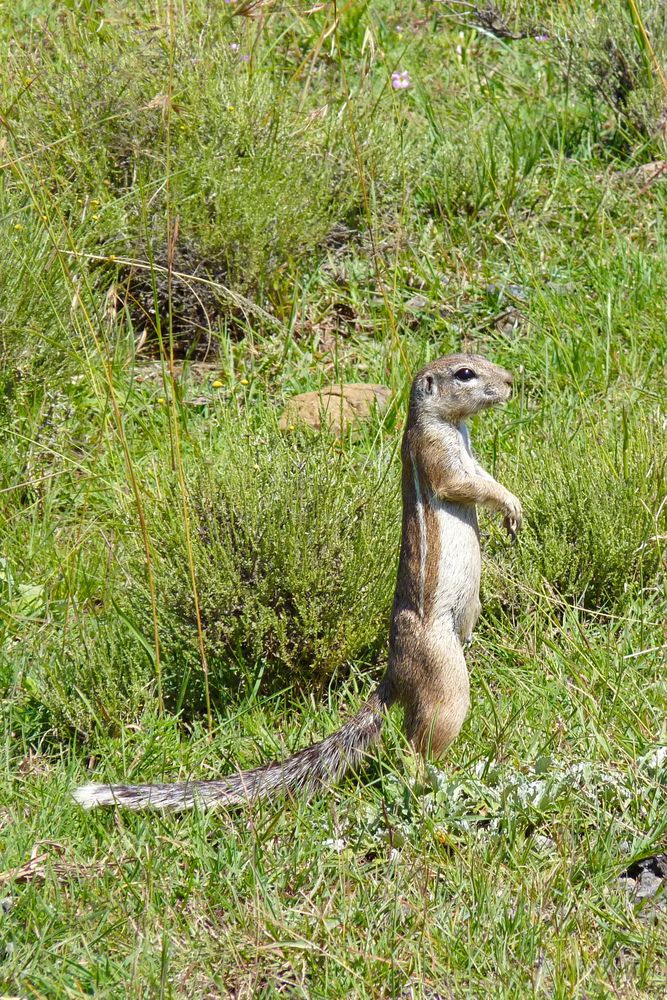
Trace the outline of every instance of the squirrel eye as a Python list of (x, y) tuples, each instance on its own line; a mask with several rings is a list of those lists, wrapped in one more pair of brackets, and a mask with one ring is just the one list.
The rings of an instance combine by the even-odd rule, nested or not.
[(476, 373), (472, 369), (464, 367), (458, 370), (454, 374), (455, 378), (460, 381), (469, 381), (474, 378), (476, 378)]

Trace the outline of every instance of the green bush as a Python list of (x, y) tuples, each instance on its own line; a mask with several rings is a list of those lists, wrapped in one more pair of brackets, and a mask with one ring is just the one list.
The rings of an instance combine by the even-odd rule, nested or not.
[(600, 103), (613, 114), (615, 143), (621, 150), (641, 143), (647, 148), (660, 136), (665, 114), (664, 90), (660, 76), (666, 53), (667, 9), (659, 0), (648, 0), (639, 6), (624, 0), (616, 0), (602, 5), (585, 5), (573, 19), (567, 36), (561, 34), (560, 43), (568, 77), (582, 93)]
[(513, 488), (524, 501), (525, 523), (507, 573), (507, 562), (504, 556), (504, 569), (492, 573), (491, 590), (498, 595), (490, 600), (490, 605), (529, 607), (543, 594), (558, 614), (565, 604), (578, 604), (590, 610), (621, 611), (641, 587), (654, 587), (660, 566), (661, 534), (657, 519), (664, 495), (665, 453), (649, 428), (631, 419), (623, 432), (602, 423), (595, 434), (581, 426), (580, 431), (564, 431), (561, 440), (552, 436), (533, 443), (522, 459)]
[[(186, 270), (260, 299), (297, 264), (324, 253), (332, 227), (355, 229), (365, 223), (366, 203), (371, 187), (374, 204), (401, 203), (395, 187), (400, 174), (398, 126), (378, 119), (366, 106), (359, 113), (353, 136), (338, 86), (327, 103), (314, 101), (301, 87), (286, 87), (289, 74), (262, 40), (224, 10), (215, 14), (192, 9), (192, 21), (202, 18), (201, 31), (193, 36), (183, 24), (172, 63), (167, 56), (168, 40), (161, 31), (141, 34), (129, 48), (126, 37), (135, 29), (130, 15), (103, 23), (63, 13), (62, 21), (50, 25), (50, 51), (47, 60), (30, 48), (17, 48), (0, 99), (9, 109), (11, 149), (21, 167), (15, 176), (0, 178), (10, 189), (34, 188), (36, 211), (50, 216), (54, 233), (67, 245), (103, 257), (129, 257), (161, 263), (169, 240), (167, 221), (179, 219), (175, 253), (202, 263)], [(113, 262), (104, 266), (107, 288), (119, 278)], [(128, 277), (121, 265), (119, 287), (121, 298)], [(195, 303), (203, 288), (195, 284), (190, 292)], [(36, 148), (43, 151), (38, 167), (31, 151)], [(225, 315), (224, 293), (215, 319)], [(132, 313), (132, 287), (125, 296)]]
[[(218, 702), (227, 700), (236, 687), (261, 680), (264, 691), (288, 685), (309, 689), (348, 669), (352, 662), (373, 662), (386, 646), (389, 609), (394, 583), (401, 508), (393, 466), (388, 475), (384, 460), (338, 450), (330, 439), (299, 437), (295, 444), (270, 432), (257, 435), (228, 423), (217, 444), (223, 461), (214, 469), (196, 476), (190, 486), (193, 557), (212, 695)], [(162, 527), (155, 565), (167, 695), (179, 706), (201, 706), (204, 679), (199, 658), (196, 614), (179, 495), (173, 490), (149, 516)], [(130, 616), (150, 636), (149, 597), (145, 590), (130, 591)], [(141, 566), (136, 567), (135, 578), (142, 578)]]

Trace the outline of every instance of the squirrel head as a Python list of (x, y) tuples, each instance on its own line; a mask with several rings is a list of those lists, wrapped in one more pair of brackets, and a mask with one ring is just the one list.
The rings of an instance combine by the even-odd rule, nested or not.
[(454, 354), (437, 359), (425, 366), (415, 377), (412, 385), (409, 408), (417, 419), (427, 419), (432, 418), (457, 423), (491, 406), (506, 402), (511, 394), (512, 376), (510, 372), (478, 355)]

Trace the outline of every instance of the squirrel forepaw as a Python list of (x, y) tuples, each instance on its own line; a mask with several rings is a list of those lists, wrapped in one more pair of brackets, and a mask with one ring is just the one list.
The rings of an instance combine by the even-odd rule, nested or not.
[(504, 512), (503, 525), (513, 540), (516, 536), (522, 525), (522, 508), (521, 503), (518, 498), (510, 494), (504, 508)]

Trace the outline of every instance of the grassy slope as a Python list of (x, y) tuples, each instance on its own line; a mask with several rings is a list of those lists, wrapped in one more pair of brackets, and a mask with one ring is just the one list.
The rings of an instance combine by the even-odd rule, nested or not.
[[(615, 25), (637, 66), (630, 102), (611, 108), (588, 87), (609, 55), (603, 14), (520, 4), (520, 21), (545, 23), (551, 40), (502, 43), (445, 17), (444, 5), (361, 3), (302, 16), (288, 5), (258, 21), (194, 3), (187, 10), (68, 2), (55, 17), (47, 5), (28, 0), (0, 14), (2, 147), (0, 181), (1, 511), (0, 682), (4, 739), (0, 791), (1, 892), (14, 902), (0, 924), (0, 985), (17, 996), (448, 996), (659, 997), (666, 963), (665, 919), (636, 907), (615, 879), (632, 859), (664, 848), (664, 712), (664, 480), (665, 180), (646, 188), (614, 175), (664, 154), (662, 138), (644, 126), (664, 98), (622, 2)], [(84, 814), (72, 807), (68, 792), (87, 777), (141, 780), (218, 774), (289, 752), (333, 730), (358, 703), (381, 670), (398, 532), (397, 453), (405, 387), (421, 360), (462, 346), (488, 354), (518, 373), (516, 397), (505, 411), (480, 420), (473, 437), (484, 462), (525, 501), (528, 525), (514, 550), (485, 519), (485, 613), (471, 651), (474, 710), (441, 770), (418, 773), (392, 717), (383, 747), (364, 775), (318, 800), (228, 816), (144, 817)], [(281, 399), (338, 378), (388, 382), (396, 391), (395, 406), (360, 435), (340, 443), (276, 430)], [(185, 344), (178, 304), (184, 295), (221, 344), (214, 366), (173, 386), (166, 368), (147, 378), (145, 355)], [(190, 569), (197, 580), (213, 722), (209, 736)], [(138, 355), (132, 347), (155, 306), (162, 322)], [(175, 271), (209, 277), (216, 285), (164, 276), (171, 241)], [(410, 70), (412, 88), (394, 93), (387, 82), (394, 68)], [(162, 654), (156, 658), (147, 543)], [(143, 283), (122, 262), (148, 263)]]

